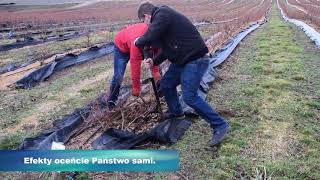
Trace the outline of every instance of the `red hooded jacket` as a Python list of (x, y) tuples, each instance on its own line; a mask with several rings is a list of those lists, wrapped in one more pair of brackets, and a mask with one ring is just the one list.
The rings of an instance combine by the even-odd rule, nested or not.
[[(116, 36), (115, 37), (115, 45), (119, 48), (121, 52), (125, 53), (130, 54), (131, 79), (132, 81), (133, 91), (138, 92), (140, 92), (141, 88), (140, 78), (141, 74), (141, 65), (143, 57), (142, 52), (142, 50), (141, 50), (134, 45), (134, 40), (138, 37), (142, 36), (148, 29), (148, 25), (144, 23), (138, 23), (129, 26), (118, 32)], [(156, 79), (158, 80), (160, 79), (160, 75), (158, 67), (155, 66), (152, 71)]]

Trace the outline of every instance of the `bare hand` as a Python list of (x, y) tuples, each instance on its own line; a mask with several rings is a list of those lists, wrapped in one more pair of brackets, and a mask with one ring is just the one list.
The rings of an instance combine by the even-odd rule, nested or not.
[(151, 58), (147, 58), (149, 59), (145, 59), (144, 62), (145, 66), (148, 68), (152, 68), (153, 66), (153, 59)]

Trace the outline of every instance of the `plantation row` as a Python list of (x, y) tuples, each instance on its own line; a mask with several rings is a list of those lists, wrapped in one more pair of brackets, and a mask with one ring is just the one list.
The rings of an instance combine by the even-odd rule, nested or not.
[[(251, 23), (259, 21), (266, 16), (267, 12), (271, 5), (271, 0), (249, 1), (242, 0), (240, 1), (219, 1), (215, 2), (201, 1), (202, 3), (193, 2), (195, 7), (201, 9), (201, 11), (194, 11), (190, 8), (182, 6), (181, 2), (174, 3), (171, 1), (160, 1), (164, 4), (175, 7), (182, 12), (187, 14), (193, 22), (208, 22), (208, 24), (203, 26), (198, 27), (205, 40), (211, 39), (209, 46), (211, 50), (215, 50), (218, 46), (237, 32)], [(0, 53), (0, 57), (4, 60), (0, 63), (0, 67), (13, 62), (22, 62), (37, 54), (39, 48), (44, 46), (40, 45), (32, 48), (32, 53), (28, 53), (26, 57), (19, 55), (16, 60), (15, 55), (11, 55), (12, 53), (16, 54), (16, 51)], [(82, 28), (81, 34), (87, 37), (77, 38), (78, 39), (83, 39), (85, 45), (90, 43), (85, 43), (86, 39), (91, 38), (87, 36), (90, 35), (93, 43), (97, 33), (100, 34), (95, 26), (90, 26), (87, 28)], [(103, 26), (109, 31), (117, 30), (129, 23), (129, 22), (126, 23), (118, 23), (120, 25), (118, 26), (113, 25)], [(62, 53), (64, 48), (70, 49), (79, 48), (79, 46), (67, 47), (69, 46), (64, 46), (58, 53)], [(42, 57), (46, 57), (46, 52), (48, 48), (43, 48), (40, 53)], [(33, 32), (33, 30), (28, 31), (23, 31), (24, 35)], [(106, 38), (99, 36), (99, 38), (112, 40), (110, 37)], [(22, 52), (24, 52), (27, 48), (19, 52), (19, 54), (27, 54)], [(88, 33), (88, 30), (94, 30), (95, 32)], [(39, 31), (40, 35), (36, 35), (41, 37), (41, 30)], [(77, 41), (76, 39), (67, 42)], [(50, 28), (47, 24), (46, 28)], [(114, 22), (111, 24), (118, 24)], [(132, 16), (133, 19), (136, 16)]]
[[(124, 2), (109, 1), (107, 2), (102, 2), (81, 8), (71, 9), (55, 9), (31, 11), (20, 11), (10, 12), (5, 10), (0, 12), (0, 24), (2, 24), (8, 28), (16, 27), (16, 29), (22, 29), (28, 26), (36, 27), (41, 29), (41, 26), (48, 28), (48, 26), (70, 26), (88, 24), (100, 24), (137, 19), (137, 15), (136, 11), (140, 1), (130, 1)], [(227, 1), (221, 0), (212, 2), (204, 0), (198, 1), (190, 1), (187, 6), (183, 1), (173, 1), (159, 0), (154, 3), (168, 5), (176, 9), (189, 17), (192, 21), (197, 22), (208, 19), (214, 21), (228, 20), (236, 14), (240, 15), (247, 10), (257, 6), (262, 0), (256, 1), (252, 0), (246, 1), (245, 0), (235, 1), (231, 0)], [(121, 8), (121, 12), (117, 10)]]
[(319, 31), (320, 31), (320, 2), (318, 1), (295, 0), (294, 0), (279, 0), (279, 4), (280, 6), (288, 17), (304, 21), (308, 24), (309, 24), (315, 28)]
[[(1, 94), (1, 101), (0, 106), (2, 107), (0, 115), (1, 123), (0, 147), (3, 149), (11, 149), (16, 147), (24, 137), (31, 137), (52, 126), (53, 121), (67, 114), (72, 112), (77, 108), (82, 107), (97, 98), (98, 95), (107, 91), (113, 73), (112, 64), (112, 55), (96, 59), (94, 61), (70, 68), (66, 70), (59, 72), (38, 86), (29, 90), (9, 90)], [(225, 42), (244, 28), (262, 19), (266, 16), (271, 4), (271, 0), (249, 1), (242, 0), (238, 1), (224, 0), (220, 1), (210, 2), (204, 0), (199, 2), (191, 1), (195, 7), (191, 8), (183, 7), (181, 1), (175, 1), (173, 6), (193, 20), (201, 21), (207, 19), (211, 20), (208, 25), (198, 27), (200, 32), (206, 40), (211, 51), (218, 49)], [(31, 46), (0, 53), (0, 57), (3, 65), (10, 63), (23, 62), (33, 56), (40, 58), (52, 52), (59, 53), (86, 46), (86, 38), (82, 37), (62, 42), (51, 42), (35, 46)], [(97, 33), (92, 40), (91, 44), (112, 41), (115, 33), (106, 32), (101, 34)], [(132, 15), (126, 17), (135, 18), (138, 5), (132, 2), (117, 4), (132, 9)], [(124, 85), (130, 84), (130, 80), (128, 77), (129, 70), (127, 70)], [(101, 5), (92, 5), (87, 9), (94, 8), (99, 9)], [(213, 23), (218, 20), (228, 22)], [(168, 1), (167, 5), (171, 6), (172, 1)], [(130, 13), (124, 8), (123, 12)], [(164, 5), (167, 1), (161, 1)], [(202, 9), (200, 12), (196, 9)], [(67, 10), (72, 12), (75, 10)], [(114, 17), (119, 17), (115, 14)], [(62, 10), (61, 12), (68, 12)], [(219, 11), (219, 13), (214, 12)]]

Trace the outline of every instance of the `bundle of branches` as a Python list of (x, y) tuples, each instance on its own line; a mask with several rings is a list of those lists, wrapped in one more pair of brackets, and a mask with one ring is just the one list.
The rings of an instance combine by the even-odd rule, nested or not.
[[(99, 102), (95, 103), (94, 107), (91, 107), (94, 109), (83, 125), (74, 133), (67, 145), (70, 149), (91, 149), (91, 142), (99, 136), (106, 130), (111, 127), (135, 133), (140, 133), (150, 129), (154, 127), (160, 120), (160, 115), (157, 111), (157, 106), (155, 98), (152, 87), (150, 83), (142, 86), (142, 94), (138, 97), (134, 97), (130, 96), (131, 92), (124, 93), (119, 98), (119, 102), (117, 107), (111, 110), (107, 108), (101, 108)], [(126, 94), (131, 97), (125, 98)], [(107, 97), (106, 94), (102, 99)]]

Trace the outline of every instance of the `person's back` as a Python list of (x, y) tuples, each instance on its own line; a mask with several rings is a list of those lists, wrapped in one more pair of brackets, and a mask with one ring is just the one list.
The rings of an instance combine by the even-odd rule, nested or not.
[(163, 51), (163, 55), (161, 59), (156, 59), (154, 63), (159, 64), (164, 60), (167, 59), (173, 63), (182, 65), (187, 63), (193, 60), (201, 57), (208, 53), (208, 49), (200, 34), (196, 28), (189, 19), (180, 13), (167, 6), (154, 7), (152, 13), (151, 24), (148, 31), (141, 37), (136, 41), (136, 45), (145, 44), (150, 44), (156, 41), (161, 41)]
[[(139, 23), (128, 26), (117, 33), (114, 40), (115, 41), (114, 54), (114, 74), (112, 80), (110, 84), (110, 94), (108, 98), (108, 106), (110, 109), (115, 107), (118, 97), (120, 89), (121, 84), (124, 76), (127, 63), (130, 61), (130, 69), (132, 85), (132, 96), (139, 96), (141, 89), (141, 84), (140, 80), (141, 76), (141, 65), (143, 57), (142, 53), (142, 49), (137, 48), (134, 44), (134, 40), (138, 37), (144, 34), (148, 29), (148, 25), (144, 23)], [(160, 80), (160, 75), (158, 67), (153, 67), (152, 69), (155, 79)]]
[[(131, 48), (135, 48), (136, 48), (133, 43), (136, 38), (144, 34), (148, 29), (148, 25), (144, 23), (139, 23), (131, 25), (130, 25), (117, 33), (117, 34), (115, 37), (115, 43), (120, 50), (124, 53), (129, 53)], [(133, 44), (133, 47), (132, 46)]]
[(172, 48), (177, 51), (173, 53), (176, 53), (177, 57), (171, 58), (173, 63), (184, 64), (194, 59), (192, 56), (197, 56), (201, 57), (208, 52), (207, 46), (205, 44), (200, 34), (196, 28), (188, 18), (176, 11), (167, 6), (162, 6), (158, 9), (164, 13), (168, 13), (171, 21), (168, 30), (163, 38), (164, 44), (168, 45), (170, 49)]

